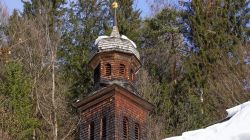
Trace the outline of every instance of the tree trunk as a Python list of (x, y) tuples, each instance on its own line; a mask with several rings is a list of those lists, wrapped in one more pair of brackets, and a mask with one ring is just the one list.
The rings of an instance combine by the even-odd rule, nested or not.
[(55, 64), (56, 52), (55, 54), (54, 50), (52, 50), (52, 99), (51, 97), (53, 109), (52, 112), (52, 117), (53, 121), (52, 119), (53, 136), (53, 140), (57, 140), (58, 134), (57, 135), (58, 130), (57, 119), (56, 107), (55, 96)]

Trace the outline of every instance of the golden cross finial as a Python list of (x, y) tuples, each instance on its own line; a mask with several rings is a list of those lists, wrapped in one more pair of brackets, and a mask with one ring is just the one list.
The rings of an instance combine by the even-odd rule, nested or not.
[(117, 9), (118, 7), (118, 3), (116, 1), (112, 3), (112, 8)]

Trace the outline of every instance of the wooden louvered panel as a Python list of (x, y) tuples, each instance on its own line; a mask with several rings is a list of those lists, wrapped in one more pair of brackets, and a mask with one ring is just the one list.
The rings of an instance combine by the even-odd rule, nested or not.
[(109, 63), (105, 65), (105, 75), (107, 76), (111, 76), (111, 69), (112, 71), (111, 67), (111, 63), (110, 65)]
[(140, 138), (140, 131), (139, 124), (137, 122), (135, 125), (135, 140), (139, 140)]
[(125, 73), (125, 65), (124, 64), (120, 64), (119, 69), (119, 73), (122, 77)]

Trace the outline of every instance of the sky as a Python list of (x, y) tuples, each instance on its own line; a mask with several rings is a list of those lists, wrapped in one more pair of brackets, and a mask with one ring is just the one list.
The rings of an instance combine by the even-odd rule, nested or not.
[(17, 9), (22, 10), (22, 4), (21, 0), (1, 0), (3, 4), (7, 6), (8, 9), (10, 14), (11, 14), (14, 8)]
[[(136, 9), (141, 9), (142, 13), (141, 14), (142, 17), (145, 17), (149, 15), (150, 14), (150, 10), (149, 5), (146, 1), (147, 0), (135, 0), (134, 7)], [(22, 4), (21, 0), (0, 0), (4, 2), (2, 3), (7, 6), (10, 14), (12, 13), (13, 9), (17, 9), (22, 10)]]
[(140, 9), (142, 11), (141, 16), (144, 17), (149, 16), (150, 12), (150, 7), (148, 3), (147, 4), (146, 0), (135, 0), (134, 7), (136, 9)]

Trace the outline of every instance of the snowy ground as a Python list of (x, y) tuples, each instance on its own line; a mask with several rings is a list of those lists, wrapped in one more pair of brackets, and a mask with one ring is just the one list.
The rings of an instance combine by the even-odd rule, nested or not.
[(206, 128), (192, 131), (185, 132), (180, 136), (163, 139), (166, 140), (250, 140), (250, 101), (234, 107), (226, 110), (228, 114), (227, 118), (231, 118), (230, 119), (226, 121), (221, 123), (215, 124)]

